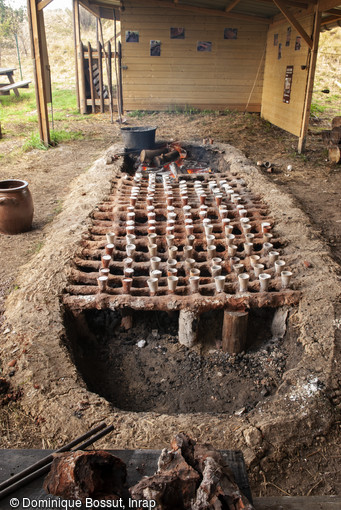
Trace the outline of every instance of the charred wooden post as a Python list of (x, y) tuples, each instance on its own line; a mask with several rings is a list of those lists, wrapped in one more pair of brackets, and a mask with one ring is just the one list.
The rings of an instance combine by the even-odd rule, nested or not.
[(244, 312), (236, 311), (224, 310), (224, 316), (222, 334), (222, 347), (223, 351), (232, 354), (236, 353), (237, 354), (245, 350), (246, 346), (247, 331), (248, 317), (248, 312)]
[(178, 335), (179, 341), (182, 345), (189, 347), (193, 347), (197, 341), (198, 331), (199, 318), (197, 313), (189, 310), (184, 309), (180, 310), (179, 319), (179, 331)]

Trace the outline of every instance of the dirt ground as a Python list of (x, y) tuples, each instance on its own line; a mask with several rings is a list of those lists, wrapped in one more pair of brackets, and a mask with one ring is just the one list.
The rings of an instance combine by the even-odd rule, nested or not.
[[(329, 245), (332, 256), (338, 264), (341, 259), (341, 230), (340, 201), (341, 167), (329, 164), (319, 131), (330, 127), (322, 122), (311, 126), (305, 155), (297, 155), (296, 150), (297, 140), (292, 136), (264, 122), (257, 115), (227, 114), (190, 115), (157, 113), (139, 118), (127, 118), (127, 125), (157, 125), (157, 139), (198, 140), (210, 136), (216, 141), (229, 143), (243, 151), (252, 161), (271, 161), (275, 172), (264, 175), (269, 182), (273, 182), (289, 195), (309, 217), (314, 226), (310, 236), (320, 238)], [(40, 252), (53, 220), (63, 208), (63, 203), (73, 179), (88, 169), (99, 155), (103, 154), (110, 145), (120, 139), (118, 124), (111, 125), (108, 115), (98, 115), (77, 123), (77, 130), (81, 129), (85, 136), (85, 140), (70, 142), (44, 152), (36, 151), (23, 155), (13, 156), (13, 143), (6, 145), (6, 133), (0, 147), (5, 155), (1, 167), (1, 179), (12, 178), (26, 179), (29, 183), (35, 206), (35, 217), (32, 231), (18, 236), (1, 236), (1, 260), (5, 261), (0, 270), (0, 321), (5, 309), (5, 297), (16, 288), (16, 278), (19, 268)], [(278, 463), (265, 460), (254, 466), (250, 474), (252, 489), (255, 496), (280, 494), (303, 495), (341, 494), (339, 466), (341, 456), (340, 437), (340, 418), (341, 390), (336, 388), (330, 397), (338, 415), (329, 431), (318, 436), (310, 446), (296, 449)], [(12, 388), (12, 397), (3, 398), (7, 403), (1, 409), (1, 426), (2, 430), (0, 444), (2, 448), (50, 447), (49, 438), (41, 434), (39, 419), (22, 410), (17, 388)], [(11, 368), (3, 365), (3, 374), (10, 382)], [(336, 319), (340, 318), (341, 304), (337, 303)], [(2, 332), (5, 337), (8, 333), (4, 325)], [(292, 164), (292, 171), (286, 168)], [(254, 391), (251, 383), (250, 391)]]

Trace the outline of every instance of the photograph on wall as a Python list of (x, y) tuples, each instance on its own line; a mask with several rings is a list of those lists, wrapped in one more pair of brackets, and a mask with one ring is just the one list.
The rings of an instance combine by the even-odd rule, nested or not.
[(284, 86), (283, 101), (284, 103), (289, 104), (290, 102), (291, 91), (292, 85), (293, 70), (293, 66), (287, 66), (286, 70)]
[(125, 34), (125, 41), (128, 42), (139, 42), (139, 32), (137, 31), (126, 31)]
[(282, 43), (279, 43), (278, 48), (278, 60), (281, 59), (282, 55)]
[(197, 51), (202, 52), (211, 52), (212, 46), (212, 42), (206, 41), (198, 41), (197, 44)]
[(236, 28), (225, 28), (224, 31), (224, 39), (237, 39), (238, 31), (238, 29)]
[(159, 40), (151, 40), (150, 43), (150, 56), (160, 56), (161, 54), (161, 41)]
[(291, 28), (290, 25), (287, 29), (286, 39), (286, 43), (285, 44), (287, 47), (290, 46), (291, 32)]
[(274, 34), (274, 46), (278, 46), (278, 34)]
[(170, 30), (170, 38), (173, 39), (185, 39), (185, 28), (179, 28), (171, 27)]
[(301, 36), (297, 36), (295, 42), (295, 51), (299, 51), (301, 48)]

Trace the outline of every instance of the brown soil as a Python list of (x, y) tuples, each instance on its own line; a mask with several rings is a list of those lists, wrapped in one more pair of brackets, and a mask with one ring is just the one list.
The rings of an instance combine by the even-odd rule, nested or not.
[[(240, 149), (253, 161), (271, 161), (275, 171), (262, 177), (272, 191), (275, 183), (285, 194), (293, 196), (292, 208), (287, 211), (286, 222), (291, 225), (291, 213), (295, 217), (295, 202), (311, 218), (312, 226), (307, 233), (326, 263), (325, 274), (330, 273), (331, 288), (323, 300), (317, 284), (316, 291), (320, 303), (314, 304), (314, 296), (307, 296), (303, 306), (315, 305), (317, 313), (340, 320), (339, 289), (335, 280), (336, 269), (323, 242), (329, 244), (334, 260), (340, 262), (341, 220), (339, 216), (340, 202), (339, 190), (341, 178), (340, 167), (331, 165), (326, 160), (325, 150), (314, 126), (308, 138), (307, 151), (304, 157), (296, 154), (296, 138), (260, 120), (257, 115), (221, 114), (197, 115), (154, 114), (140, 119), (128, 118), (129, 125), (158, 125), (157, 138), (199, 141), (209, 136), (220, 142), (227, 142)], [(5, 157), (2, 164), (2, 178), (28, 179), (35, 203), (35, 217), (32, 231), (18, 236), (1, 236), (1, 254), (6, 263), (1, 266), (0, 300), (1, 312), (6, 308), (5, 297), (11, 292), (12, 315), (18, 286), (24, 287), (22, 276), (17, 284), (17, 276), (21, 265), (32, 260), (34, 265), (45, 264), (44, 241), (53, 233), (58, 238), (58, 213), (63, 210), (63, 202), (69, 193), (71, 181), (89, 168), (97, 157), (105, 152), (113, 142), (119, 140), (118, 124), (110, 125), (107, 114), (77, 123), (77, 130), (81, 129), (85, 135), (85, 140), (62, 145), (46, 152), (33, 152), (17, 158)], [(292, 432), (293, 442), (281, 447), (276, 462), (276, 445), (272, 450), (271, 457), (246, 451), (247, 462), (252, 465), (251, 481), (255, 495), (288, 493), (292, 495), (340, 494), (341, 483), (338, 465), (341, 454), (339, 439), (340, 427), (339, 350), (334, 348), (335, 370), (329, 381), (328, 398), (332, 405), (333, 419), (327, 419), (321, 412), (321, 432), (300, 447), (297, 438), (304, 437), (303, 423), (292, 425), (301, 429)], [(42, 365), (33, 383), (36, 394), (25, 398), (37, 399), (30, 413), (26, 405), (22, 406), (20, 398), (3, 408), (1, 414), (2, 439), (0, 443), (1, 447), (48, 447), (57, 445), (56, 431), (61, 442), (70, 435), (79, 435), (78, 425), (82, 420), (82, 413), (62, 429), (57, 419), (53, 433), (51, 423), (43, 425), (47, 418), (44, 414), (44, 385), (49, 386), (43, 377), (50, 362), (42, 352), (41, 360), (36, 352), (34, 363)], [(10, 367), (7, 362), (19, 358), (18, 348), (30, 351), (34, 325), (40, 321), (33, 316), (19, 336), (3, 318), (3, 330), (6, 345), (4, 352), (3, 376), (13, 381), (13, 391), (20, 380), (20, 369), (29, 373), (28, 366)], [(120, 429), (117, 440), (123, 445), (155, 448), (167, 444), (168, 437), (153, 436), (152, 429), (140, 443), (131, 417), (131, 429), (124, 440), (124, 432)], [(44, 315), (47, 309), (45, 324), (50, 320), (53, 329), (57, 310), (49, 311), (49, 297), (46, 291), (60, 284), (61, 276), (56, 273), (54, 281), (48, 281), (45, 289), (40, 286), (38, 298), (33, 297), (34, 313)], [(220, 441), (212, 429), (213, 420), (206, 429), (202, 419), (193, 419), (193, 431), (203, 431), (204, 440), (211, 440), (219, 446), (228, 448), (226, 441), (233, 434), (233, 426), (227, 431), (225, 440), (222, 428)], [(306, 337), (324, 337), (328, 328), (333, 328), (332, 324), (304, 324)], [(320, 347), (303, 340), (303, 344), (319, 367), (320, 356), (330, 357), (330, 353), (318, 354)], [(94, 200), (106, 191), (94, 179), (93, 184)], [(78, 407), (69, 402), (73, 410), (79, 412), (84, 392), (82, 387), (79, 391)], [(315, 265), (314, 251), (310, 248), (307, 263)], [(56, 258), (50, 257), (50, 264), (56, 263), (63, 250), (56, 250)], [(157, 344), (166, 349), (166, 340), (161, 334)], [(308, 267), (303, 282), (313, 278)], [(169, 420), (169, 426), (178, 427), (176, 420)], [(183, 419), (184, 426), (190, 427), (191, 420)], [(252, 439), (248, 442), (255, 448), (258, 440)], [(167, 425), (159, 420), (160, 429), (167, 429)], [(4, 152), (12, 150), (10, 146), (3, 145)], [(64, 379), (63, 375), (55, 374), (54, 379)], [(56, 352), (51, 344), (51, 360)], [(123, 344), (129, 336), (120, 335)], [(199, 363), (194, 353), (192, 364)], [(257, 431), (249, 422), (249, 429), (242, 429)], [(289, 163), (294, 168), (290, 171), (286, 170)], [(49, 392), (49, 404), (54, 399)], [(336, 335), (340, 334), (335, 321)], [(285, 355), (285, 347), (278, 359)], [(118, 424), (122, 418), (116, 413)], [(255, 391), (250, 380), (250, 391)], [(212, 360), (219, 366), (221, 360)], [(154, 341), (150, 338), (150, 350)], [(95, 397), (93, 405), (99, 405)], [(329, 127), (321, 124), (318, 128)], [(171, 350), (176, 344), (170, 343)], [(236, 376), (239, 370), (237, 361)], [(280, 216), (280, 210), (274, 210)]]

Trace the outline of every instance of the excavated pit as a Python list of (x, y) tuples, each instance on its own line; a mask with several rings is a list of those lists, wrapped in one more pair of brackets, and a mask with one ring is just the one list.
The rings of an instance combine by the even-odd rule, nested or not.
[(199, 325), (200, 337), (200, 349), (189, 349), (178, 342), (178, 313), (170, 315), (165, 312), (137, 312), (134, 316), (134, 326), (127, 332), (121, 326), (121, 313), (108, 310), (87, 310), (76, 317), (69, 312), (65, 318), (68, 346), (72, 353), (73, 360), (90, 390), (100, 395), (120, 410), (138, 412), (154, 412), (168, 414), (195, 413), (224, 413), (228, 414), (249, 412), (261, 401), (272, 396), (282, 381), (283, 374), (295, 366), (302, 354), (302, 349), (298, 343), (294, 328), (289, 328), (283, 338), (274, 337), (271, 327), (275, 313), (274, 309), (259, 309), (250, 312), (246, 352), (234, 355), (222, 352), (220, 338), (223, 311), (207, 312), (202, 315)]
[[(290, 265), (290, 254), (286, 241), (277, 230), (265, 204), (247, 188), (245, 181), (230, 173), (222, 153), (197, 147), (186, 147), (187, 159), (177, 161), (176, 175), (169, 178), (168, 169), (158, 172), (151, 168), (138, 166), (136, 158), (125, 156), (120, 175), (113, 179), (110, 195), (93, 210), (91, 227), (82, 240), (74, 261), (67, 293), (64, 297), (66, 341), (74, 362), (90, 390), (100, 395), (119, 409), (136, 412), (154, 412), (172, 414), (207, 412), (232, 414), (251, 410), (263, 399), (274, 394), (282, 380), (282, 374), (300, 359), (300, 350), (294, 330), (286, 332), (286, 320), (290, 306), (298, 303), (300, 293), (291, 287), (283, 288), (281, 279), (268, 252), (273, 252)], [(229, 332), (225, 331), (225, 316), (237, 312), (247, 313), (247, 329), (240, 348), (235, 351), (229, 344)], [(158, 256), (159, 281), (157, 291), (152, 293), (147, 283), (151, 275), (151, 256)], [(270, 284), (264, 291), (251, 263), (255, 254), (263, 266), (262, 273), (268, 275)], [(169, 259), (175, 259), (178, 282), (175, 290), (169, 289)], [(217, 289), (211, 266), (218, 264), (225, 279), (223, 292)], [(238, 262), (249, 277), (247, 289), (241, 290), (235, 266)], [(193, 291), (189, 283), (193, 268), (199, 275), (199, 288)], [(280, 334), (273, 325), (277, 309), (284, 318)], [(98, 288), (100, 274), (107, 277), (105, 288)], [(192, 268), (185, 252), (191, 246)], [(128, 248), (133, 243), (134, 254), (129, 258)], [(205, 226), (205, 220), (213, 227), (207, 232)], [(129, 290), (125, 287), (129, 267)], [(251, 244), (251, 251), (247, 252), (245, 241)], [(215, 253), (208, 253), (213, 242)], [(127, 242), (128, 232), (135, 237)], [(236, 253), (229, 252), (231, 243)], [(155, 251), (152, 255), (150, 247), (153, 243)], [(168, 237), (174, 235), (170, 245)]]

